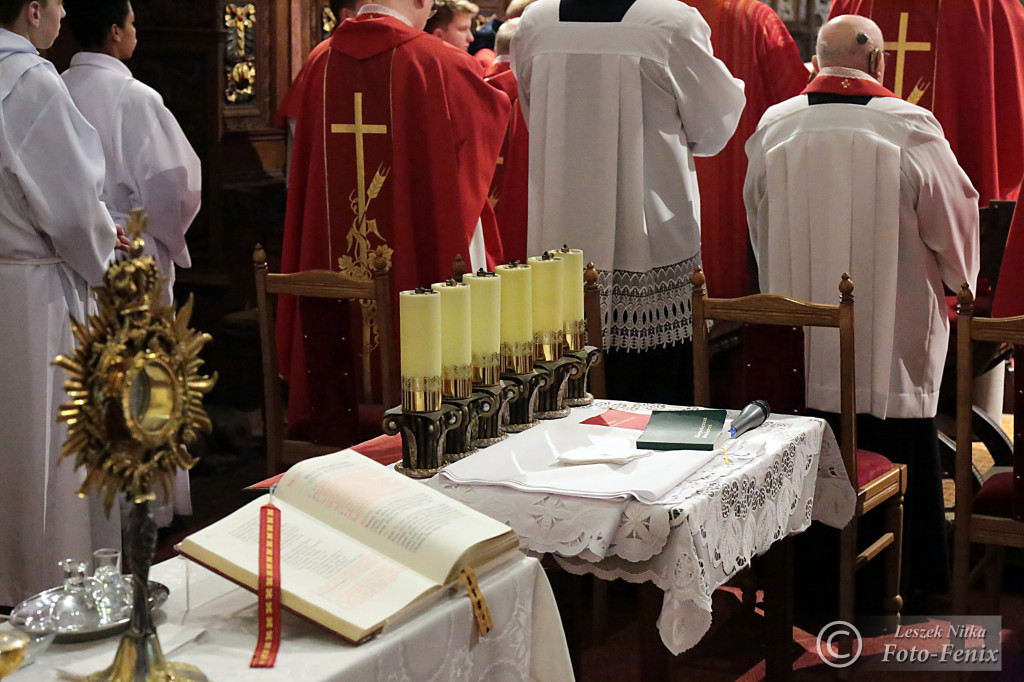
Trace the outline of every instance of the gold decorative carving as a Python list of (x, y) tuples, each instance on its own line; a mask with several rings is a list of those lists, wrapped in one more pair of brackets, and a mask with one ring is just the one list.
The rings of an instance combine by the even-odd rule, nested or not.
[(333, 12), (329, 6), (322, 7), (321, 18), (321, 40), (327, 39), (339, 23)]
[(225, 47), (225, 100), (230, 104), (237, 105), (251, 102), (255, 97), (255, 81), (256, 77), (255, 52), (256, 9), (254, 3), (229, 3), (224, 6), (224, 26), (227, 31)]
[(253, 36), (256, 22), (256, 9), (253, 3), (238, 4), (234, 3), (227, 3), (224, 8), (224, 27), (229, 30), (228, 47), (228, 54), (232, 61), (237, 61), (252, 58), (254, 55), (252, 51)]
[(226, 78), (225, 97), (226, 101), (233, 104), (238, 104), (251, 101), (255, 95), (255, 84), (256, 70), (254, 61), (236, 63), (228, 73)]

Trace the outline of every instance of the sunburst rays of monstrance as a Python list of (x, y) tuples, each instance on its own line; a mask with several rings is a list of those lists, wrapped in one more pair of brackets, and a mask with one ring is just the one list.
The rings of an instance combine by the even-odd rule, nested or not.
[(199, 351), (212, 337), (189, 328), (193, 302), (192, 297), (175, 315), (172, 307), (159, 302), (161, 279), (154, 259), (143, 255), (144, 214), (134, 210), (126, 227), (132, 239), (128, 258), (110, 265), (97, 292), (99, 312), (80, 323), (72, 318), (71, 325), (78, 346), (71, 354), (58, 356), (53, 363), (70, 373), (64, 385), (70, 402), (61, 406), (59, 419), (68, 423), (70, 429), (60, 457), (75, 457), (75, 467), (87, 471), (79, 495), (100, 494), (108, 514), (119, 496), (130, 506), (124, 551), (133, 577), (133, 608), (130, 629), (123, 635), (113, 665), (86, 678), (91, 682), (164, 682), (207, 679), (196, 667), (164, 660), (148, 601), (148, 577), (158, 531), (148, 506), (158, 488), (169, 495), (177, 471), (190, 469), (196, 462), (187, 449), (200, 431), (212, 428), (203, 406), (203, 395), (211, 390), (217, 378), (200, 375)]

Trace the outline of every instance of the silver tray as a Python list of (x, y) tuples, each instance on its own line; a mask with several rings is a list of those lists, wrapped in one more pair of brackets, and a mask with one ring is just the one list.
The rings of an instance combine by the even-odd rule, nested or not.
[[(34, 636), (49, 634), (52, 630), (47, 622), (34, 616), (42, 610), (48, 610), (50, 605), (64, 593), (64, 587), (60, 586), (42, 592), (22, 602), (11, 613), (9, 621), (12, 626)], [(130, 624), (132, 607), (128, 605), (121, 612), (101, 621), (99, 625), (88, 629), (69, 631), (57, 631), (54, 642), (61, 643), (78, 642), (101, 638), (120, 632)], [(149, 581), (149, 601), (151, 610), (163, 605), (169, 597), (169, 589), (161, 583)], [(129, 581), (131, 576), (125, 576)]]

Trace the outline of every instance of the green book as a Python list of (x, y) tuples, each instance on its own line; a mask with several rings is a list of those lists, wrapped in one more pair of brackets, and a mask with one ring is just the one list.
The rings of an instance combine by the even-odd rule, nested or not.
[(712, 450), (716, 440), (722, 431), (726, 415), (726, 409), (699, 409), (680, 411), (654, 411), (645, 429), (637, 441), (637, 447), (658, 450)]

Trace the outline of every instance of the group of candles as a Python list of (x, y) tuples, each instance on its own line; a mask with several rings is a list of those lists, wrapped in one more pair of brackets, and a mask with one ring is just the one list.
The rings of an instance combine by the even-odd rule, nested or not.
[(399, 293), (399, 303), (403, 410), (428, 411), (439, 409), (441, 398), (469, 398), (473, 385), (490, 386), (498, 384), (502, 373), (525, 374), (533, 371), (534, 361), (557, 361), (565, 350), (582, 350), (584, 341), (583, 282), (584, 263), (582, 250), (563, 248), (518, 262), (497, 266), (494, 273), (482, 271), (464, 275), (462, 284), (453, 280)]

